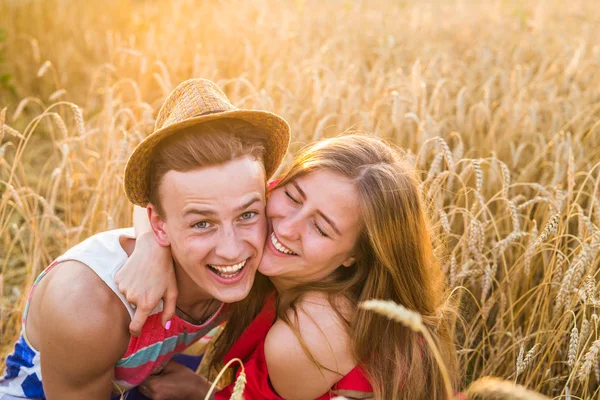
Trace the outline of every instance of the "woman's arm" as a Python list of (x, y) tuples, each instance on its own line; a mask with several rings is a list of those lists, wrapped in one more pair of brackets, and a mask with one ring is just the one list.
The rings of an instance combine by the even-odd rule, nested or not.
[(130, 332), (133, 336), (139, 336), (142, 327), (149, 315), (162, 298), (163, 302), (162, 323), (168, 329), (170, 325), (170, 320), (174, 316), (177, 296), (178, 292), (170, 248), (160, 246), (156, 241), (149, 222), (146, 210), (136, 206), (134, 210), (134, 228), (137, 236), (134, 250), (124, 265), (116, 274), (115, 281), (119, 290), (125, 295), (128, 302), (136, 305), (136, 312), (129, 326)]
[(138, 206), (134, 206), (133, 218), (136, 237), (140, 236), (143, 233), (152, 231), (148, 216), (147, 210)]

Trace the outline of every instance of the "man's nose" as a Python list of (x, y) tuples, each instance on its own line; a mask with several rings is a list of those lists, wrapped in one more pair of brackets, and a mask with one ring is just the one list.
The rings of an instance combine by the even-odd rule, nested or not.
[(243, 252), (243, 245), (235, 229), (231, 226), (227, 226), (222, 229), (215, 247), (215, 255), (226, 261), (234, 262), (241, 261), (240, 258)]

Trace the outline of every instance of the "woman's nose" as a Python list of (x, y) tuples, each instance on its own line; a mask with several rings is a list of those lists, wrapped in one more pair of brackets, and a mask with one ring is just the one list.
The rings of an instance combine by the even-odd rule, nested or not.
[(296, 240), (300, 237), (302, 221), (303, 219), (300, 213), (296, 213), (282, 217), (277, 225), (277, 236), (283, 239)]

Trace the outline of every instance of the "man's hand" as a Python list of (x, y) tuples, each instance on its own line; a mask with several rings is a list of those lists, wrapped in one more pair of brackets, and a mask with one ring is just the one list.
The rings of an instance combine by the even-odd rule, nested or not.
[(174, 361), (169, 361), (161, 373), (161, 374), (148, 377), (139, 387), (140, 392), (146, 396), (154, 400), (203, 400), (208, 392), (211, 385), (205, 378), (196, 374), (188, 368)]
[(123, 267), (116, 273), (115, 280), (118, 288), (125, 296), (128, 302), (136, 305), (136, 312), (129, 326), (130, 333), (134, 336), (139, 336), (143, 325), (150, 314), (162, 298), (163, 302), (162, 323), (168, 330), (169, 321), (175, 314), (176, 301), (178, 293), (176, 279), (170, 249), (159, 245), (156, 241), (152, 232), (144, 232), (137, 237), (135, 249)]

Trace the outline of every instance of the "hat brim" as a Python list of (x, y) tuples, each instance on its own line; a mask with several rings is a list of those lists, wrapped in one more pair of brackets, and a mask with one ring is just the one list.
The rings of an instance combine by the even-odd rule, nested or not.
[(286, 153), (290, 140), (290, 128), (287, 122), (279, 116), (268, 111), (252, 110), (231, 110), (190, 118), (155, 131), (139, 143), (127, 162), (124, 175), (124, 187), (126, 195), (133, 204), (146, 207), (149, 202), (149, 182), (150, 164), (156, 147), (164, 140), (180, 130), (211, 121), (222, 119), (235, 119), (247, 122), (257, 127), (263, 133), (266, 144), (264, 162), (267, 180), (271, 177), (278, 169)]

